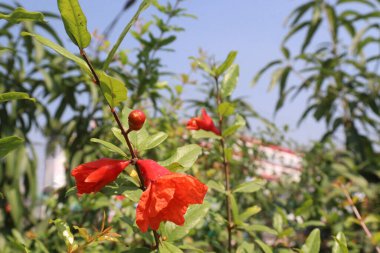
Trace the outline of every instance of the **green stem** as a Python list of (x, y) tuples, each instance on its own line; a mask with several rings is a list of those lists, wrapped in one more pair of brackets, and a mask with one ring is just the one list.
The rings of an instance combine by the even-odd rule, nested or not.
[[(223, 135), (222, 137), (223, 132), (222, 127), (223, 129), (223, 117), (218, 111), (219, 125), (220, 136), (221, 135), (220, 143), (222, 150), (223, 164), (225, 176), (225, 180), (226, 202), (226, 208), (228, 224), (227, 223), (228, 241), (228, 252), (232, 253), (232, 229), (234, 225), (233, 223), (232, 216), (232, 212), (230, 195), (231, 191), (230, 182), (230, 167), (226, 156), (225, 149), (225, 141)], [(215, 79), (216, 87), (216, 92), (217, 108), (222, 102), (222, 98), (220, 92), (218, 77), (216, 76), (213, 78)]]

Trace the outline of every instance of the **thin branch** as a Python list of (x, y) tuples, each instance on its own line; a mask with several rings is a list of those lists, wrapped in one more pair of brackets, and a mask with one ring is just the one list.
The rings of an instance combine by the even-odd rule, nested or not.
[[(116, 111), (107, 101), (108, 106), (124, 138), (127, 144), (132, 157), (132, 159), (136, 159), (137, 157), (132, 146), (130, 141), (128, 137), (129, 130), (127, 131), (126, 132), (124, 128)], [(91, 63), (83, 49), (80, 49), (80, 53), (83, 58), (89, 67), (94, 79), (95, 84), (100, 87), (100, 79)], [(140, 188), (144, 191), (145, 189), (144, 180), (141, 172), (137, 164), (135, 163), (134, 165), (136, 169), (140, 182)]]
[[(356, 217), (359, 221), (361, 226), (365, 233), (368, 239), (371, 241), (372, 237), (373, 237), (371, 232), (368, 228), (363, 219), (360, 213), (356, 207), (345, 185), (341, 184), (339, 185), (345, 195), (345, 196), (353, 211)], [(376, 246), (375, 247), (377, 253), (380, 253), (380, 247)]]

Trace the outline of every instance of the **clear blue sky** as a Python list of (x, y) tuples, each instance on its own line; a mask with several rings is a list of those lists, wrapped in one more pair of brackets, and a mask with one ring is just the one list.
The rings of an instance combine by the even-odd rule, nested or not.
[[(324, 129), (324, 125), (316, 123), (313, 119), (306, 120), (300, 128), (296, 128), (296, 123), (305, 107), (305, 96), (300, 97), (292, 103), (288, 102), (282, 110), (273, 118), (274, 107), (277, 97), (277, 90), (268, 92), (269, 77), (264, 77), (254, 89), (250, 85), (253, 76), (260, 68), (270, 61), (280, 56), (280, 43), (286, 32), (284, 22), (287, 16), (300, 2), (295, 0), (214, 0), (198, 1), (190, 0), (185, 3), (188, 12), (196, 15), (199, 19), (182, 19), (177, 23), (187, 30), (180, 34), (173, 46), (175, 53), (165, 54), (164, 61), (169, 70), (178, 73), (189, 72), (189, 56), (196, 56), (200, 47), (221, 61), (230, 50), (238, 50), (237, 62), (240, 66), (240, 76), (238, 89), (235, 94), (239, 96), (249, 96), (248, 100), (261, 115), (273, 120), (280, 126), (288, 124), (291, 130), (288, 136), (304, 144), (311, 140), (315, 140), (319, 138)], [(97, 0), (86, 1), (82, 0), (81, 5), (88, 19), (88, 27), (91, 32), (97, 29), (101, 31), (107, 26), (114, 16), (123, 6), (126, 1), (114, 0), (101, 1)], [(36, 11), (45, 10), (58, 12), (56, 1), (48, 0), (21, 1), (27, 9)], [(137, 5), (123, 16), (111, 38), (113, 42), (117, 34), (129, 20), (137, 7)], [(133, 48), (136, 44), (128, 37), (123, 47)], [(148, 10), (141, 17), (148, 20), (153, 10)], [(59, 22), (53, 23), (63, 34), (63, 25)]]

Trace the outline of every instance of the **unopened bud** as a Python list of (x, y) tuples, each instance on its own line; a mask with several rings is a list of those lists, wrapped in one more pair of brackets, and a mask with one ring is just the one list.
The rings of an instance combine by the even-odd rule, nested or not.
[(145, 113), (139, 110), (134, 110), (129, 114), (128, 118), (129, 128), (130, 130), (134, 130), (136, 131), (141, 129), (144, 124), (146, 118)]

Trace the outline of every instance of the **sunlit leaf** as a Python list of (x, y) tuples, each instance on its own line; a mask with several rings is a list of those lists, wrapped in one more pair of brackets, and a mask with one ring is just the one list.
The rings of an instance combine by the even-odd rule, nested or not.
[(301, 249), (303, 253), (319, 253), (320, 251), (320, 246), (321, 242), (320, 235), (320, 230), (318, 229), (314, 229), (309, 235), (306, 240), (306, 242), (302, 247)]
[(122, 150), (120, 148), (109, 142), (95, 138), (91, 138), (90, 141), (93, 142), (101, 144), (109, 150), (115, 153), (117, 153), (126, 158), (128, 158), (127, 154)]
[(224, 97), (226, 97), (230, 96), (235, 89), (238, 81), (239, 73), (239, 65), (235, 64), (228, 69), (226, 74), (225, 74), (221, 83), (221, 95)]
[(17, 148), (22, 144), (24, 143), (24, 140), (22, 138), (15, 136), (8, 136), (10, 137), (5, 137), (0, 139), (0, 158), (2, 158), (8, 154), (10, 152)]
[(237, 192), (252, 193), (257, 191), (263, 188), (266, 182), (265, 180), (259, 179), (254, 179), (254, 180), (247, 182), (245, 182), (237, 186), (233, 189), (233, 192)]
[(219, 76), (225, 72), (233, 63), (237, 55), (237, 51), (231, 51), (228, 55), (224, 62), (219, 66), (217, 68), (215, 72), (216, 75)]
[(97, 75), (99, 76), (101, 89), (103, 94), (110, 105), (111, 107), (115, 107), (119, 105), (120, 103), (125, 101), (127, 98), (127, 89), (122, 81), (116, 78), (110, 76), (106, 74), (102, 71), (97, 71)]
[(12, 100), (24, 99), (29, 100), (34, 102), (36, 101), (35, 98), (31, 98), (27, 93), (19, 92), (9, 92), (5, 93), (0, 93), (0, 103)]
[(61, 14), (64, 25), (66, 32), (69, 36), (73, 43), (77, 45), (79, 48), (83, 49), (89, 46), (91, 40), (91, 36), (87, 29), (87, 20), (79, 4), (78, 0), (58, 0), (58, 7)]
[(19, 23), (17, 22), (26, 21), (38, 21), (43, 22), (44, 20), (44, 16), (42, 13), (38, 12), (36, 12), (28, 11), (21, 7), (17, 7), (12, 13), (8, 14), (6, 14), (0, 13), (0, 19), (4, 19), (10, 22)]
[(201, 147), (195, 144), (191, 144), (178, 148), (175, 152), (171, 157), (164, 161), (160, 161), (159, 164), (173, 171), (174, 170), (175, 171), (179, 169), (188, 169), (194, 164), (198, 157), (202, 152), (202, 151)]

